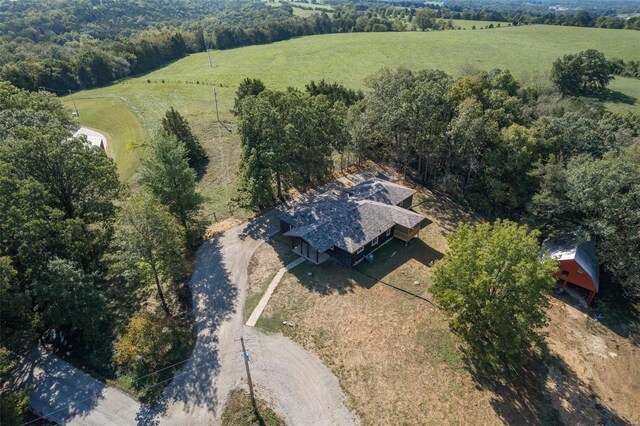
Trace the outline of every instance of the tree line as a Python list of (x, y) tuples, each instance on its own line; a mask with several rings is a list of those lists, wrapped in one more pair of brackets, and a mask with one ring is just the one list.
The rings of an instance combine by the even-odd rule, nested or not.
[[(544, 237), (565, 235), (580, 228), (598, 239), (600, 260), (630, 297), (638, 297), (640, 289), (639, 237), (635, 231), (640, 223), (640, 157), (640, 116), (633, 114), (621, 115), (594, 108), (578, 98), (565, 95), (556, 87), (544, 89), (521, 86), (506, 69), (463, 76), (456, 80), (442, 71), (428, 70), (412, 71), (401, 67), (396, 69), (384, 68), (368, 79), (364, 99), (351, 104), (339, 100), (331, 105), (325, 93), (315, 97), (291, 88), (283, 93), (266, 90), (252, 93), (240, 90), (239, 129), (242, 142), (241, 181), (247, 204), (262, 207), (274, 203), (288, 187), (305, 186), (309, 180), (320, 179), (333, 171), (336, 157), (344, 164), (362, 163), (368, 159), (393, 165), (406, 175), (426, 185), (446, 192), (489, 218), (510, 218), (539, 229)], [(600, 90), (598, 86), (587, 84), (589, 90)], [(618, 194), (616, 198), (607, 197), (607, 192)]]
[(46, 93), (25, 91), (0, 81), (0, 300), (0, 414), (4, 424), (19, 424), (27, 406), (27, 391), (11, 386), (12, 375), (22, 356), (36, 344), (42, 345), (107, 378), (113, 378), (147, 402), (161, 395), (163, 382), (179, 367), (166, 368), (189, 356), (194, 340), (187, 280), (190, 272), (189, 252), (196, 248), (203, 223), (198, 213), (202, 199), (196, 190), (196, 174), (191, 165), (203, 161), (204, 151), (179, 113), (170, 108), (163, 121), (163, 131), (154, 137), (147, 148), (141, 171), (142, 188), (134, 193), (118, 180), (115, 164), (102, 150), (87, 143), (85, 137), (71, 138), (70, 129), (77, 125), (56, 98)]
[[(197, 0), (186, 3), (163, 0), (159, 2), (126, 0), (119, 2), (92, 2), (88, 0), (74, 2), (34, 0), (29, 2), (5, 2), (0, 5), (0, 77), (18, 87), (34, 91), (43, 88), (59, 93), (105, 85), (122, 78), (151, 71), (188, 54), (213, 49), (225, 49), (280, 41), (302, 36), (332, 33), (385, 31), (406, 31), (412, 29), (448, 29), (444, 20), (459, 19), (493, 20), (518, 25), (533, 23), (564, 25), (620, 27), (616, 17), (603, 17), (596, 19), (579, 12), (569, 17), (557, 14), (513, 14), (474, 9), (449, 9), (437, 6), (426, 8), (414, 3), (404, 8), (388, 4), (337, 4), (332, 10), (321, 11), (305, 18), (294, 15), (292, 6), (286, 2), (280, 7), (271, 7), (262, 2), (212, 2)], [(639, 29), (640, 17), (623, 20), (623, 28)]]

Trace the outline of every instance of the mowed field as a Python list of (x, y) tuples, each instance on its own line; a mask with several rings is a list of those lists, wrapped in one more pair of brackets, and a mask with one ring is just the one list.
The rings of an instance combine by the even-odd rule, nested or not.
[[(123, 180), (135, 180), (135, 171), (142, 149), (131, 147), (143, 145), (144, 140), (133, 140), (122, 132), (140, 138), (148, 137), (158, 130), (163, 113), (172, 106), (185, 115), (208, 152), (211, 160), (200, 186), (208, 201), (206, 211), (219, 219), (231, 215), (245, 215), (228, 207), (229, 200), (236, 195), (236, 176), (239, 153), (239, 140), (234, 131), (232, 109), (235, 91), (240, 81), (247, 77), (262, 79), (269, 88), (282, 89), (291, 86), (301, 88), (311, 80), (335, 81), (354, 88), (365, 88), (365, 78), (384, 66), (393, 67), (402, 65), (412, 69), (434, 68), (443, 70), (456, 77), (469, 72), (507, 67), (524, 83), (547, 84), (552, 61), (564, 54), (594, 48), (604, 52), (609, 58), (640, 59), (640, 32), (632, 31), (535, 25), (524, 27), (507, 27), (479, 30), (389, 33), (361, 33), (312, 36), (272, 44), (211, 52), (212, 69), (207, 53), (195, 54), (146, 75), (126, 80), (107, 87), (81, 92), (76, 95), (82, 124), (108, 133)], [(640, 80), (618, 78), (610, 84), (611, 94), (600, 100), (606, 107), (619, 112), (630, 110), (640, 113)], [(221, 119), (232, 132), (215, 124), (214, 87), (217, 91)], [(130, 129), (138, 126), (127, 118), (136, 116), (143, 131)], [(66, 104), (72, 109), (71, 99), (65, 99)]]

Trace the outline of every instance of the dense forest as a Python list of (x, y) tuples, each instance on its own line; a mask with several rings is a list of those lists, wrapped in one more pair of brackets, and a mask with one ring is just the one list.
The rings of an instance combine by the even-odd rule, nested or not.
[(401, 6), (384, 3), (339, 4), (306, 17), (295, 16), (291, 3), (283, 2), (277, 7), (259, 1), (243, 2), (211, 2), (203, 0), (164, 1), (141, 1), (127, 0), (115, 2), (30, 0), (0, 3), (0, 78), (18, 87), (33, 90), (44, 89), (59, 93), (105, 85), (121, 78), (153, 70), (190, 53), (274, 42), (307, 35), (352, 32), (426, 30), (442, 30), (452, 28), (451, 19), (493, 20), (503, 22), (507, 25), (545, 24), (640, 29), (640, 18), (624, 19), (609, 15), (593, 16), (584, 10), (569, 15), (551, 12), (540, 14), (495, 11), (484, 8), (442, 7), (436, 5), (426, 8), (420, 4), (409, 2)]
[(0, 301), (0, 416), (7, 425), (20, 424), (29, 391), (11, 386), (12, 375), (20, 357), (39, 344), (105, 378), (113, 379), (145, 401), (151, 401), (160, 395), (166, 382), (189, 356), (194, 340), (190, 298), (185, 291), (191, 268), (189, 252), (197, 247), (201, 233), (199, 210), (202, 199), (196, 191), (196, 171), (190, 166), (204, 160), (202, 148), (180, 113), (170, 108), (162, 122), (162, 130), (149, 144), (141, 169), (142, 188), (134, 194), (119, 181), (114, 162), (100, 149), (89, 144), (84, 137), (72, 138), (70, 130), (78, 126), (56, 97), (45, 92), (29, 92), (0, 81)]
[(522, 87), (506, 69), (483, 72), (455, 79), (443, 72), (434, 70), (382, 69), (368, 80), (364, 99), (359, 100), (343, 87), (322, 82), (309, 84), (304, 92), (292, 88), (283, 92), (268, 90), (260, 81), (246, 80), (238, 90), (236, 111), (242, 144), (241, 188), (244, 195), (239, 201), (260, 208), (276, 203), (291, 188), (304, 188), (333, 173), (335, 153), (339, 154), (342, 164), (362, 164), (366, 159), (390, 164), (419, 183), (444, 192), (489, 218), (509, 218), (539, 229), (544, 237), (568, 235), (577, 232), (597, 238), (601, 263), (630, 299), (640, 296), (640, 257), (628, 254), (640, 252), (640, 138), (640, 116), (631, 113), (620, 115), (593, 107), (581, 100), (579, 96), (604, 90), (608, 79), (594, 72), (599, 61), (607, 77), (608, 67), (601, 52), (587, 51), (557, 59), (552, 70), (555, 86), (545, 89)]

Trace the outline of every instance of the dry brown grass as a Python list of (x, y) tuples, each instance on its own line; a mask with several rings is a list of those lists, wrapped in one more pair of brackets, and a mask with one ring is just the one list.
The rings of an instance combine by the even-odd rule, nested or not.
[[(637, 347), (620, 345), (607, 328), (599, 330), (607, 348), (606, 357), (583, 349), (584, 341), (591, 333), (585, 319), (567, 321), (563, 319), (572, 308), (555, 301), (550, 311), (552, 323), (548, 330), (552, 353), (531, 362), (519, 374), (504, 382), (493, 382), (472, 373), (463, 359), (460, 342), (448, 328), (448, 320), (441, 311), (430, 303), (429, 283), (433, 267), (447, 250), (446, 236), (461, 222), (472, 222), (479, 219), (447, 199), (422, 189), (414, 201), (417, 209), (432, 221), (408, 247), (396, 240), (377, 251), (375, 262), (349, 269), (330, 262), (317, 266), (305, 263), (285, 275), (257, 326), (268, 332), (281, 332), (320, 356), (323, 361), (337, 376), (353, 407), (365, 424), (377, 425), (470, 424), (594, 424), (624, 424), (624, 418), (637, 424), (639, 416), (632, 410), (639, 404), (638, 373), (640, 363)], [(265, 244), (256, 259), (250, 279), (252, 288), (258, 289), (282, 263), (277, 252)], [(606, 374), (609, 364), (616, 364), (612, 371), (618, 372), (611, 378)], [(565, 339), (572, 328), (580, 330), (575, 338)], [(283, 326), (283, 321), (293, 322), (296, 327)], [(271, 264), (273, 268), (258, 265), (263, 262)], [(615, 341), (615, 355), (610, 355)]]
[(208, 226), (205, 231), (205, 238), (206, 240), (214, 238), (222, 234), (228, 230), (242, 223), (242, 221), (236, 218), (229, 218)]

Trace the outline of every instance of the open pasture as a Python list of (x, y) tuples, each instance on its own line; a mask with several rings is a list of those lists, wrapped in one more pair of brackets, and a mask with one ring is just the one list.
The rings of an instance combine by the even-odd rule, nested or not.
[[(142, 145), (145, 140), (131, 140), (151, 135), (159, 128), (162, 115), (171, 105), (186, 116), (208, 153), (211, 161), (200, 185), (208, 200), (209, 213), (216, 212), (218, 219), (237, 214), (228, 207), (229, 200), (235, 195), (237, 166), (240, 147), (237, 135), (216, 124), (214, 88), (217, 92), (220, 118), (232, 131), (234, 118), (230, 111), (238, 84), (246, 77), (262, 79), (269, 88), (282, 89), (291, 86), (301, 88), (311, 80), (336, 81), (352, 88), (364, 88), (366, 78), (382, 67), (405, 66), (412, 69), (434, 68), (443, 70), (456, 77), (473, 71), (506, 68), (525, 83), (548, 84), (548, 75), (553, 61), (564, 54), (594, 48), (604, 52), (608, 58), (640, 59), (640, 32), (633, 31), (536, 25), (523, 27), (507, 27), (479, 30), (385, 33), (357, 33), (310, 36), (272, 44), (211, 52), (212, 68), (207, 53), (194, 54), (143, 76), (133, 78), (102, 88), (77, 93), (82, 124), (106, 132), (124, 181), (133, 176), (142, 149), (130, 150), (132, 145)], [(610, 84), (611, 92), (596, 101), (617, 112), (632, 111), (640, 113), (640, 80), (618, 78)], [(137, 117), (138, 125), (129, 115)]]

